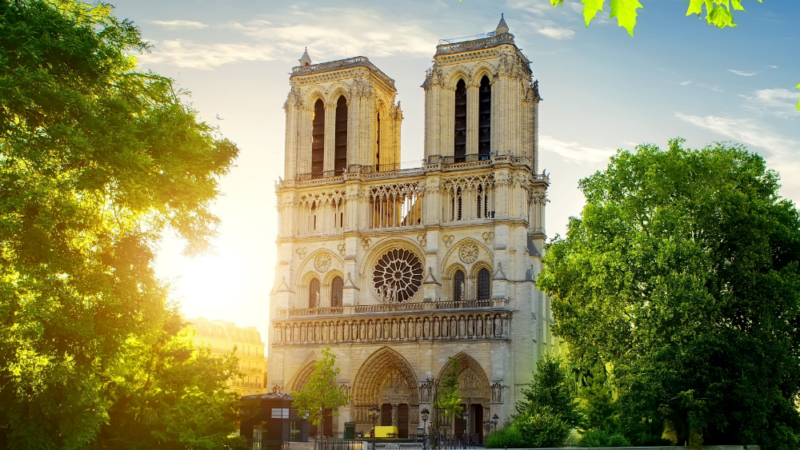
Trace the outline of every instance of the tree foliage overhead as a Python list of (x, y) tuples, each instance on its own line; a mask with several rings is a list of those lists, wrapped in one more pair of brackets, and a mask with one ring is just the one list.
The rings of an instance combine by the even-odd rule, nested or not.
[(154, 251), (162, 232), (169, 227), (188, 241), (186, 252), (192, 255), (206, 251), (219, 221), (208, 209), (218, 192), (218, 177), (227, 173), (239, 151), (232, 142), (214, 137), (214, 130), (198, 118), (173, 90), (172, 81), (153, 73), (136, 71), (135, 53), (148, 50), (134, 24), (114, 18), (111, 6), (100, 3), (91, 5), (72, 0), (0, 0), (0, 255), (0, 437), (13, 447), (73, 449), (92, 443), (101, 427), (108, 423), (115, 373), (127, 363), (130, 342), (166, 323), (168, 287), (153, 275)]
[(292, 406), (298, 409), (298, 416), (307, 416), (307, 421), (318, 427), (322, 424), (327, 410), (333, 416), (339, 416), (338, 408), (349, 403), (350, 395), (346, 393), (345, 387), (340, 385), (337, 380), (340, 369), (335, 367), (336, 356), (327, 347), (322, 350), (322, 358), (314, 364), (314, 368), (307, 382), (299, 391), (292, 391), (290, 395), (294, 398)]
[(551, 244), (538, 285), (554, 298), (555, 332), (567, 342), (573, 359), (594, 362), (598, 357), (613, 368), (623, 416), (638, 423), (644, 416), (656, 423), (668, 422), (681, 442), (698, 432), (708, 444), (763, 444), (775, 448), (796, 448), (800, 443), (800, 417), (794, 406), (800, 392), (800, 304), (800, 215), (792, 203), (778, 196), (778, 174), (766, 168), (763, 158), (741, 147), (718, 144), (699, 150), (683, 149), (681, 140), (672, 140), (666, 152), (652, 145), (640, 145), (635, 152), (619, 151), (606, 169), (579, 182), (587, 201), (580, 218), (571, 218), (566, 239)]

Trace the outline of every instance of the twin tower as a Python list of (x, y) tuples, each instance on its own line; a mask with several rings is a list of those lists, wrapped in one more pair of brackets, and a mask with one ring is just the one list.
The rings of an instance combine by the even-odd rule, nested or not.
[(558, 347), (550, 332), (551, 316), (549, 299), (535, 287), (545, 240), (544, 215), (548, 177), (538, 171), (537, 125), (540, 97), (528, 62), (502, 18), (495, 32), (475, 37), (440, 41), (424, 81), (425, 99), (424, 160), (419, 168), (400, 169), (402, 114), (393, 80), (363, 56), (313, 65), (307, 51), (291, 71), (291, 89), (286, 102), (285, 172), (276, 189), (279, 217), (278, 260), (270, 302), (268, 377), (273, 396), (283, 396), (304, 386), (322, 349), (330, 347), (341, 370), (338, 381), (353, 393), (351, 404), (340, 408), (340, 416), (323, 423), (324, 435), (341, 436), (345, 422), (356, 422), (357, 432), (366, 432), (373, 423), (367, 412), (372, 405), (381, 409), (379, 425), (396, 425), (402, 438), (422, 426), (419, 411), (432, 410), (433, 381), (458, 362), (460, 392), (467, 414), (441, 423), (449, 433), (482, 438), (483, 422), (497, 416), (502, 424), (531, 376), (537, 357)]

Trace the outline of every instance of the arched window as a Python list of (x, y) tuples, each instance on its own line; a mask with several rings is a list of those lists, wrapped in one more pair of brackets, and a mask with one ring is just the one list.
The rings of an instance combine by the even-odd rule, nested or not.
[(454, 155), (454, 163), (466, 162), (466, 144), (467, 136), (466, 132), (467, 126), (467, 95), (466, 86), (463, 79), (457, 83), (455, 94), (455, 102)]
[(320, 99), (315, 103), (314, 112), (312, 134), (312, 159), (311, 174), (312, 178), (322, 178), (324, 169), (324, 140), (325, 118), (325, 110), (323, 101)]
[(340, 175), (346, 171), (347, 167), (347, 139), (348, 117), (348, 108), (346, 99), (343, 95), (338, 98), (336, 109), (335, 152), (335, 175)]
[(477, 287), (478, 299), (490, 299), (490, 288), (491, 284), (490, 273), (485, 267), (478, 272), (477, 281)]
[(479, 145), (479, 160), (489, 160), (491, 149), (491, 84), (488, 77), (484, 76), (481, 81), (479, 89), (479, 135), (478, 139)]
[(342, 278), (337, 276), (333, 279), (331, 293), (331, 307), (341, 307), (343, 298), (343, 282)]
[(453, 290), (454, 300), (459, 301), (466, 300), (465, 295), (466, 295), (464, 282), (465, 278), (464, 272), (458, 270), (455, 274), (453, 278)]
[(315, 308), (319, 307), (320, 293), (320, 284), (318, 279), (315, 278), (310, 281), (309, 287), (309, 303), (308, 301), (309, 308)]
[(381, 140), (380, 142), (381, 134), (381, 123), (380, 112), (377, 115), (377, 124), (376, 129), (377, 131), (376, 144), (375, 165), (375, 171), (378, 172), (380, 171), (381, 163), (380, 158)]

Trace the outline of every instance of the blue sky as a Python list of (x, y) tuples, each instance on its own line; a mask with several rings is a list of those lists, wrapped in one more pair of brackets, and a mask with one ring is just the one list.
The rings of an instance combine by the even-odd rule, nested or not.
[(685, 17), (687, 0), (644, 0), (633, 39), (604, 13), (586, 29), (578, 0), (566, 0), (563, 7), (551, 8), (549, 0), (505, 1), (468, 0), (303, 2), (176, 0), (168, 1), (116, 1), (117, 15), (134, 21), (153, 45), (151, 53), (139, 56), (141, 67), (178, 79), (203, 119), (218, 127), (222, 134), (238, 144), (242, 152), (236, 167), (221, 182), (224, 195), (213, 208), (223, 221), (216, 255), (192, 261), (181, 256), (182, 242), (168, 235), (162, 244), (157, 270), (172, 282), (186, 316), (228, 320), (267, 332), (268, 297), (274, 273), (276, 225), (274, 182), (282, 173), (284, 128), (283, 103), (289, 90), (288, 75), (306, 45), (314, 63), (363, 54), (395, 80), (403, 107), (402, 154), (407, 167), (418, 166), (422, 153), (424, 71), (430, 66), (438, 39), (478, 34), (495, 27), (502, 11), (517, 43), (530, 60), (544, 100), (540, 105), (540, 166), (552, 175), (547, 216), (547, 234), (564, 233), (568, 216), (579, 214), (584, 200), (577, 188), (578, 180), (603, 168), (617, 149), (632, 149), (638, 143), (652, 143), (665, 147), (668, 139), (683, 136), (691, 148), (717, 141), (735, 141), (762, 155), (783, 178), (782, 196), (800, 202), (800, 112), (795, 111), (800, 91), (794, 88), (800, 81), (800, 2), (793, 0), (744, 0), (747, 11), (735, 14), (737, 28), (720, 30), (695, 17)]

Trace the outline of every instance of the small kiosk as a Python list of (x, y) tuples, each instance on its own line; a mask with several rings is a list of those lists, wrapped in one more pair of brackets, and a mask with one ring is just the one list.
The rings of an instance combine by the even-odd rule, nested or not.
[(292, 408), (293, 399), (289, 394), (272, 393), (241, 397), (242, 402), (253, 411), (245, 411), (243, 415), (245, 416), (240, 425), (240, 435), (244, 436), (248, 441), (265, 443), (270, 442), (308, 442), (309, 434), (309, 424), (304, 418), (298, 417), (296, 409)]

